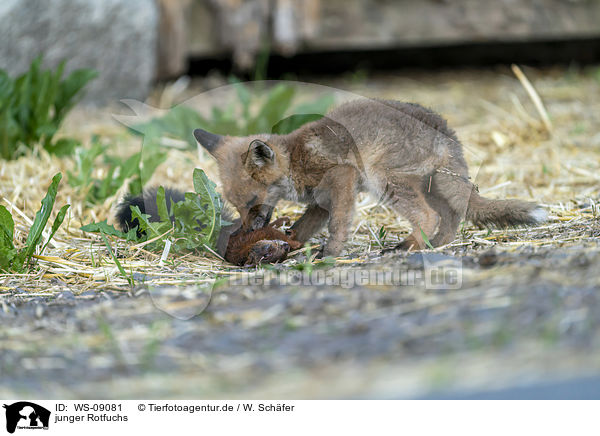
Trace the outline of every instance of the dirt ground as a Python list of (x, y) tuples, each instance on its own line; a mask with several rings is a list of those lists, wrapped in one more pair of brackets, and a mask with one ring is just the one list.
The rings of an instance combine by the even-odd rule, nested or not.
[[(239, 269), (224, 266), (217, 260), (194, 255), (162, 265), (152, 254), (128, 256), (126, 243), (116, 244), (125, 261), (135, 267), (133, 288), (120, 276), (101, 242), (95, 241), (93, 269), (85, 251), (91, 242), (77, 228), (91, 219), (109, 218), (112, 201), (87, 209), (65, 185), (56, 203), (72, 202), (70, 221), (32, 275), (0, 275), (0, 397), (13, 398), (430, 398), (494, 397), (494, 392), (509, 392), (508, 397), (534, 397), (537, 391), (560, 397), (600, 397), (600, 210), (600, 68), (523, 69), (544, 103), (551, 125), (546, 127), (524, 88), (509, 69), (372, 75), (359, 71), (337, 80), (316, 78), (321, 83), (365, 95), (419, 102), (445, 115), (465, 146), (472, 174), (482, 194), (495, 198), (514, 197), (535, 200), (549, 211), (549, 222), (534, 228), (487, 231), (464, 225), (452, 245), (419, 253), (382, 254), (375, 233), (383, 225), (389, 233), (383, 245), (391, 246), (408, 233), (406, 223), (396, 221), (386, 208), (361, 197), (347, 254), (334, 264), (308, 264), (303, 253), (277, 267), (240, 274)], [(47, 156), (0, 164), (1, 195), (16, 207), (32, 215), (44, 192), (26, 180), (67, 170), (70, 164)], [(66, 124), (64, 132), (86, 138), (92, 133), (110, 135), (133, 152), (137, 146), (110, 116), (114, 108), (79, 109)], [(168, 168), (192, 158), (175, 150), (156, 176), (167, 183), (181, 184), (181, 175)], [(217, 77), (195, 81), (180, 99), (221, 83)], [(280, 213), (296, 217), (302, 208), (284, 203)], [(197, 162), (216, 180), (213, 162)], [(156, 104), (165, 91), (159, 89), (149, 104)], [(16, 218), (18, 230), (27, 227), (24, 218)], [(312, 241), (316, 244), (324, 240), (325, 232)], [(391, 280), (379, 282), (374, 278), (387, 275)]]

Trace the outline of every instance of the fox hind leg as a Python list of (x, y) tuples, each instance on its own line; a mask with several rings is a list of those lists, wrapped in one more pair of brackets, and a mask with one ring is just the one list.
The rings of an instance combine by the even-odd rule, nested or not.
[(382, 200), (398, 214), (406, 218), (410, 223), (413, 230), (410, 234), (392, 250), (416, 250), (425, 248), (426, 244), (424, 239), (423, 234), (428, 238), (433, 238), (440, 224), (441, 218), (439, 213), (428, 204), (422, 191), (422, 178), (415, 176), (407, 176), (403, 177), (388, 178), (384, 192), (385, 194)]
[(436, 247), (448, 244), (455, 239), (456, 233), (461, 220), (461, 215), (450, 208), (447, 202), (442, 198), (434, 195), (432, 196), (425, 196), (429, 204), (440, 216), (440, 222), (436, 234), (430, 241), (432, 246)]
[(458, 174), (466, 174), (466, 168), (462, 168), (458, 165), (455, 174), (436, 173), (431, 176), (424, 194), (430, 205), (440, 214), (441, 218), (439, 229), (435, 236), (431, 241), (433, 246), (438, 246), (445, 245), (451, 242), (455, 239), (457, 230), (461, 221), (465, 216), (473, 188), (473, 184), (469, 181), (455, 175)]

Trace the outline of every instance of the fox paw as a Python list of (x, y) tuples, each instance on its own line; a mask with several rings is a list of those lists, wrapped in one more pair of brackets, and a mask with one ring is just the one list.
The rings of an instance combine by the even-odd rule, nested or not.
[(320, 255), (321, 254), (320, 258), (325, 257), (335, 257), (339, 256), (343, 249), (343, 244), (335, 243), (333, 243), (333, 244), (329, 242), (323, 247), (319, 250)]

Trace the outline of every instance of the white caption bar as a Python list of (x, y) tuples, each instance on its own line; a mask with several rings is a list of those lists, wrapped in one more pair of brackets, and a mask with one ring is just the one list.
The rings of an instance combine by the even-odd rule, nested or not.
[[(2, 400), (4, 407), (2, 415), (0, 434), (31, 435), (112, 435), (128, 434), (157, 435), (212, 434), (310, 435), (314, 434), (375, 435), (383, 434), (432, 435), (448, 434), (473, 435), (542, 434), (547, 435), (586, 434), (597, 431), (597, 412), (600, 407), (600, 401), (365, 401), (336, 400), (328, 401), (270, 401), (170, 400), (84, 401)], [(33, 431), (45, 429), (41, 434)]]

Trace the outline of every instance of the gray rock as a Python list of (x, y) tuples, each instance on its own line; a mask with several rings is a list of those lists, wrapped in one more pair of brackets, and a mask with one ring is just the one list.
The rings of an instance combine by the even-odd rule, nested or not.
[(0, 68), (7, 70), (10, 74), (18, 74), (27, 70), (32, 59), (43, 53), (46, 67), (54, 67), (62, 60), (67, 60), (66, 71), (81, 68), (94, 68), (100, 75), (86, 87), (86, 102), (102, 103), (123, 98), (143, 99), (147, 96), (156, 70), (156, 52), (158, 25), (158, 10), (154, 0), (1, 0), (0, 5)]

